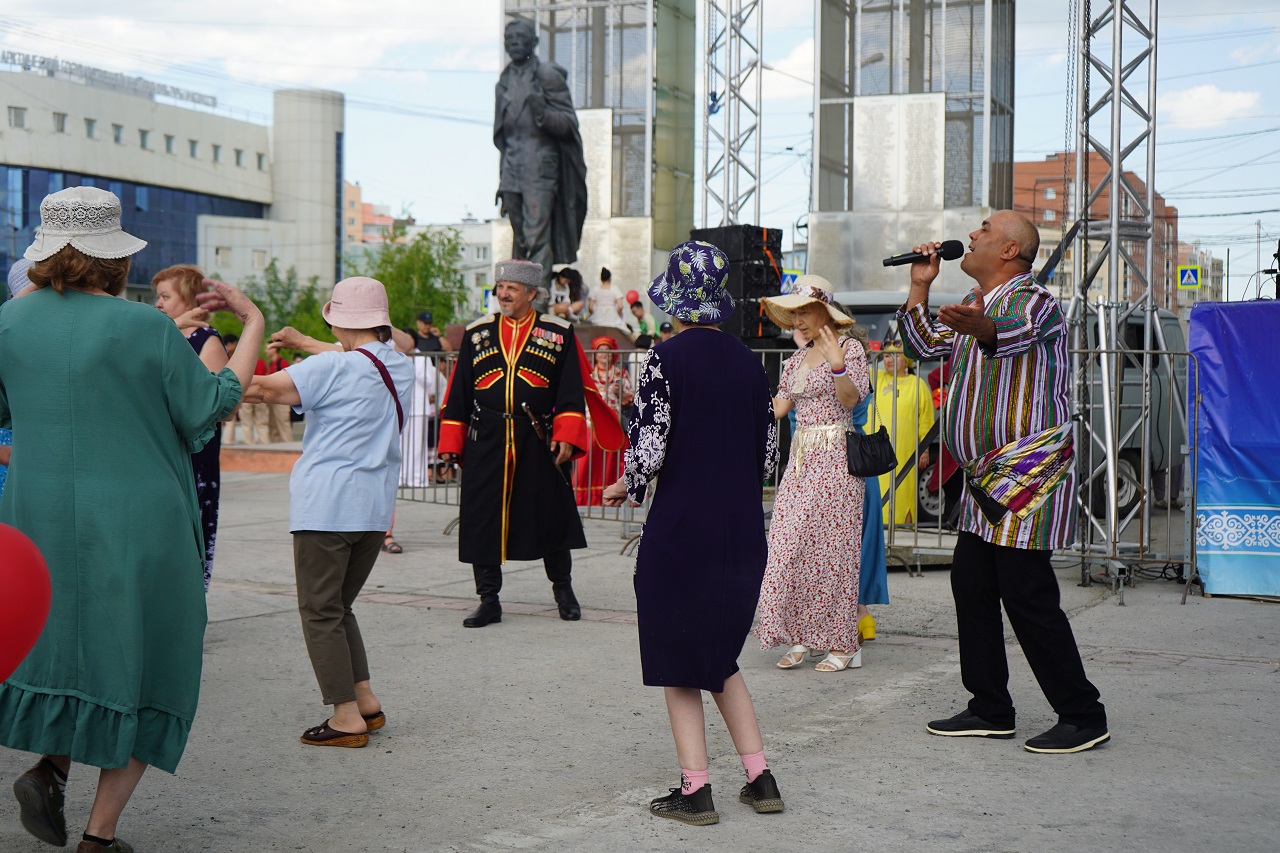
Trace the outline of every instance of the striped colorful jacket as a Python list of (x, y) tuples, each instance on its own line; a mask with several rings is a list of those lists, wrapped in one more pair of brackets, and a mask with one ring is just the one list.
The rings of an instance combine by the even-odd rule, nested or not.
[[(926, 304), (897, 312), (906, 354), (917, 359), (951, 357), (951, 378), (944, 405), (942, 431), (946, 446), (963, 466), (995, 449), (1070, 421), (1069, 388), (1068, 330), (1057, 299), (1027, 273), (1012, 278), (985, 296), (986, 313), (996, 324), (997, 344), (990, 350), (969, 335), (960, 335), (931, 319)], [(1009, 513), (995, 526), (989, 523), (966, 490), (959, 527), (995, 544), (1026, 549), (1050, 549), (1067, 547), (1074, 541), (1074, 470), (1039, 508), (1022, 520)], [(964, 304), (975, 300), (971, 293)]]

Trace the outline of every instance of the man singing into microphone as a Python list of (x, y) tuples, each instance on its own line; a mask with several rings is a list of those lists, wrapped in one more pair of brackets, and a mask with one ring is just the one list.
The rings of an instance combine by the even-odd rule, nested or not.
[(917, 359), (951, 356), (952, 373), (942, 416), (945, 445), (966, 470), (966, 484), (951, 579), (957, 615), (962, 682), (972, 695), (965, 712), (927, 724), (934, 735), (1012, 738), (1015, 734), (1015, 709), (1010, 695), (1000, 607), (1001, 602), (1038, 683), (1060, 719), (1057, 725), (1025, 743), (1026, 750), (1043, 753), (1071, 753), (1090, 749), (1110, 739), (1100, 693), (1087, 678), (1069, 622), (1060, 605), (1058, 583), (1050, 562), (1051, 551), (1073, 542), (1075, 476), (1069, 405), (1068, 330), (1056, 299), (1031, 277), (1039, 242), (1035, 226), (1023, 216), (1008, 210), (995, 213), (973, 232), (960, 268), (978, 284), (962, 304), (943, 306), (936, 322), (931, 320), (927, 304), (930, 285), (939, 274), (938, 242), (914, 247), (929, 258), (911, 264), (911, 289), (898, 317), (906, 354)]

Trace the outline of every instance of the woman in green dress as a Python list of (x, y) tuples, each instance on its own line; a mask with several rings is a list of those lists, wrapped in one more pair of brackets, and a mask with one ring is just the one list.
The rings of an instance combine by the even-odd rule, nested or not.
[[(67, 841), (62, 797), (72, 760), (101, 768), (94, 803), (78, 853), (132, 849), (114, 836), (118, 818), (148, 764), (174, 773), (185, 746), (199, 695), (206, 611), (202, 580), (203, 542), (190, 456), (204, 445), (237, 403), (251, 378), (263, 330), (263, 316), (248, 298), (229, 285), (216, 283), (207, 307), (233, 311), (245, 324), (240, 351), (219, 374), (206, 369), (172, 321), (147, 305), (114, 298), (126, 287), (130, 256), (147, 244), (120, 229), (120, 202), (114, 194), (95, 188), (75, 187), (50, 195), (41, 202), (41, 227), (24, 256), (36, 262), (28, 274), (38, 290), (0, 307), (0, 427), (12, 428), (23, 438), (13, 454), (8, 485), (0, 502), (0, 521), (26, 533), (43, 552), (52, 580), (52, 607), (44, 631), (30, 655), (0, 688), (0, 745), (44, 755), (14, 786), (23, 825), (37, 838), (62, 847)], [(75, 341), (75, 347), (50, 347), (50, 340)]]

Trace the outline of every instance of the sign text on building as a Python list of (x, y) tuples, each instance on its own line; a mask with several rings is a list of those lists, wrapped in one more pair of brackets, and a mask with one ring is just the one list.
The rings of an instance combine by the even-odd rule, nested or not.
[(158, 83), (141, 78), (60, 59), (14, 51), (2, 51), (0, 55), (0, 63), (20, 67), (26, 70), (45, 71), (50, 77), (59, 74), (81, 79), (88, 84), (149, 98), (158, 96), (214, 107), (218, 106), (216, 97)]

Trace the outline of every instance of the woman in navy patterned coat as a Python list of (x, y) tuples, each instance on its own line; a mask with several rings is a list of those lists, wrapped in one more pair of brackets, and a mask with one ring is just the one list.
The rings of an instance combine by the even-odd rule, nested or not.
[(709, 690), (724, 718), (748, 776), (738, 798), (759, 812), (780, 812), (784, 805), (764, 758), (763, 745), (751, 698), (736, 661), (752, 625), (767, 555), (761, 489), (777, 463), (777, 432), (769, 383), (759, 359), (739, 341), (716, 328), (733, 312), (733, 300), (723, 288), (729, 265), (722, 251), (706, 243), (688, 242), (672, 251), (667, 273), (651, 283), (649, 293), (660, 308), (675, 318), (681, 333), (650, 350), (640, 372), (623, 478), (604, 491), (606, 505), (641, 504), (652, 479), (659, 479), (637, 556), (635, 586), (644, 684), (663, 687), (682, 773), (681, 786), (650, 804), (652, 814), (702, 826), (718, 822), (709, 785), (701, 690)]

